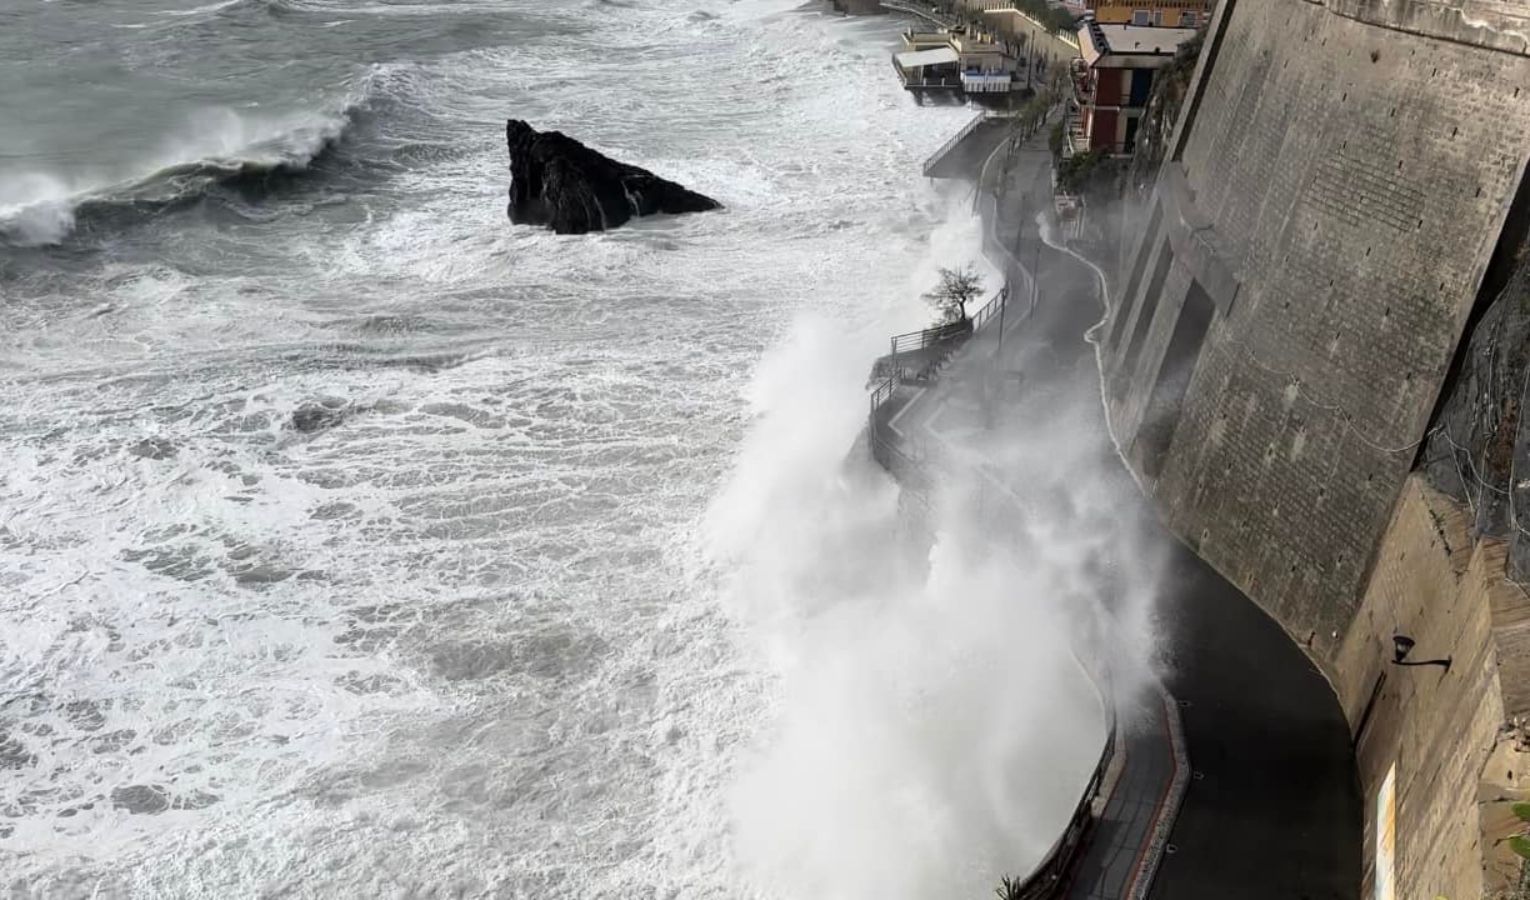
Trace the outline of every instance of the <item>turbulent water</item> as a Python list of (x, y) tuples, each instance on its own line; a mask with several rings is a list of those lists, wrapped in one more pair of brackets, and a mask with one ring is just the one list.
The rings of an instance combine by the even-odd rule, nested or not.
[[(0, 0), (0, 630), (0, 889), (38, 897), (635, 897), (974, 898), (1045, 852), (1092, 762), (1099, 721), (1057, 713), (1091, 705), (1059, 641), (1015, 662), (1007, 635), (1057, 624), (1014, 598), (1011, 577), (941, 544), (928, 562), (901, 552), (894, 485), (848, 452), (864, 411), (864, 373), (888, 330), (916, 325), (932, 270), (976, 249), (966, 195), (922, 180), (917, 164), (970, 114), (912, 105), (886, 67), (896, 21), (836, 19), (777, 0), (456, 0), (446, 3), (351, 0)], [(557, 129), (723, 201), (727, 210), (568, 239), (506, 222), (503, 121), (512, 116)]]

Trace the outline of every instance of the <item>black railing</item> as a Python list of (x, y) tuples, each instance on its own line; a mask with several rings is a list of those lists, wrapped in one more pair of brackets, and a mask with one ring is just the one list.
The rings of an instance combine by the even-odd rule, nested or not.
[(972, 319), (967, 319), (894, 336), (891, 340), (891, 349), (894, 354), (921, 351), (938, 345), (954, 343), (959, 344), (972, 333), (974, 326)]
[[(982, 330), (1005, 310), (1012, 282), (1008, 277), (1004, 287), (968, 321), (894, 336), (888, 373), (871, 393), (868, 438), (871, 453), (879, 464), (925, 503), (929, 502), (932, 468), (927, 449), (915, 437), (898, 434), (892, 427), (886, 406), (895, 395), (899, 384), (907, 379), (906, 370), (895, 362), (900, 351), (912, 354), (933, 347), (949, 348), (941, 360)], [(1020, 885), (1017, 893), (1005, 895), (1012, 900), (1056, 900), (1069, 885), (1071, 876), (1101, 811), (1095, 808), (1117, 748), (1117, 731), (1113, 703), (1099, 684), (1109, 677), (1083, 666), (1096, 688), (1108, 722), (1107, 735), (1099, 759), (1062, 834)], [(1007, 275), (1022, 277), (1034, 288), (1033, 277), (985, 227), (984, 248), (991, 259), (1003, 258)]]
[[(870, 399), (870, 409), (874, 417), (879, 407), (891, 399), (899, 383), (920, 383), (928, 381), (949, 356), (996, 317), (1006, 304), (1009, 291), (1007, 284), (967, 320), (896, 335), (890, 339), (890, 353), (876, 362), (871, 375), (877, 382)], [(912, 365), (900, 360), (900, 356), (907, 356)]]
[(1096, 820), (1095, 804), (1114, 755), (1116, 743), (1116, 728), (1109, 701), (1101, 697), (1110, 720), (1110, 726), (1099, 761), (1065, 830), (1030, 876), (1025, 879), (1018, 893), (1009, 896), (1009, 900), (1050, 900), (1059, 896), (1061, 891), (1066, 888), (1069, 878)]

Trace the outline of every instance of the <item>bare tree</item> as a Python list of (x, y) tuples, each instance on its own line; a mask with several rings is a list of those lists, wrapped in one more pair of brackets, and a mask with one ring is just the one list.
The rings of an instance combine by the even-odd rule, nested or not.
[(969, 265), (954, 269), (943, 267), (939, 269), (940, 282), (935, 288), (923, 295), (925, 300), (933, 306), (941, 316), (944, 323), (968, 322), (967, 304), (977, 298), (983, 291), (983, 278)]

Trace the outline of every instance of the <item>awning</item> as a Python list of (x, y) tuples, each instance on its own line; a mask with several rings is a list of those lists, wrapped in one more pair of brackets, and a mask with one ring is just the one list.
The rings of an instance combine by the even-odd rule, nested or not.
[(907, 69), (957, 62), (959, 57), (954, 49), (946, 47), (927, 50), (906, 52), (896, 54), (895, 60), (900, 68)]

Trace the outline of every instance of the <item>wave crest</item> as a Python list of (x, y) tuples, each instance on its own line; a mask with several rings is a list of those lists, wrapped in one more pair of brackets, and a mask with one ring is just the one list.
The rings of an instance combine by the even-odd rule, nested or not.
[(193, 201), (219, 185), (231, 185), (245, 190), (264, 191), (285, 178), (302, 174), (341, 140), (360, 104), (352, 102), (336, 113), (305, 113), (274, 119), (250, 118), (230, 110), (207, 111), (193, 118), (183, 137), (167, 141), (165, 150), (145, 165), (125, 167), (121, 176), (71, 177), (49, 172), (28, 172), (17, 175), (0, 175), (0, 243), (21, 246), (42, 246), (62, 243), (84, 222), (121, 213), (151, 213)]

